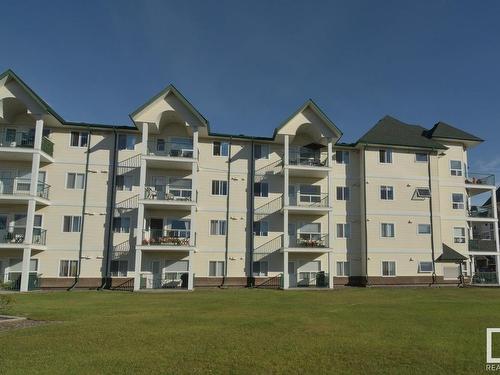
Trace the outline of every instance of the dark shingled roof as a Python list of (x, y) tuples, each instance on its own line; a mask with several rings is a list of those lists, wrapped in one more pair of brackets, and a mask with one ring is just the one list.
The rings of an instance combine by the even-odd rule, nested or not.
[(375, 144), (401, 146), (435, 149), (447, 149), (447, 147), (438, 142), (431, 139), (427, 136), (428, 130), (418, 125), (409, 125), (390, 116), (385, 116), (373, 127), (358, 140), (358, 143)]
[[(500, 202), (500, 187), (498, 187), (496, 191), (496, 198), (497, 202)], [(488, 198), (482, 206), (484, 207), (489, 206), (491, 206), (491, 198), (492, 197)]]
[(483, 140), (471, 134), (461, 130), (443, 122), (439, 122), (428, 132), (428, 136), (434, 138), (452, 139), (473, 141), (478, 142), (483, 142)]
[(454, 263), (461, 262), (468, 259), (464, 256), (450, 247), (443, 243), (442, 245), (443, 249), (443, 253), (435, 260), (435, 262), (442, 263)]

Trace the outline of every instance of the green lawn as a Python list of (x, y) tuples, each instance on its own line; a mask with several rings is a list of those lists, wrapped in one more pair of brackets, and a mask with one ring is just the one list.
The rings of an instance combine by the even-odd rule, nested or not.
[(59, 321), (51, 324), (0, 333), (0, 374), (65, 373), (105, 373), (231, 373), (236, 374), (303, 373), (428, 373), (479, 373), (485, 370), (485, 327), (500, 327), (500, 289), (463, 289), (449, 288), (435, 289), (358, 288), (332, 291), (212, 290), (184, 293), (68, 292), (17, 294), (11, 312), (34, 319)]

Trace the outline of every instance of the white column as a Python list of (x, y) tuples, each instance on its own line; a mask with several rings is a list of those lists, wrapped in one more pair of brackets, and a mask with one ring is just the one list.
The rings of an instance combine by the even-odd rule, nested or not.
[[(142, 246), (144, 226), (144, 204), (139, 202), (138, 205), (137, 224), (136, 233), (136, 247), (134, 283), (134, 290), (140, 290), (140, 279), (142, 260), (142, 250), (138, 247)], [(140, 178), (139, 201), (145, 198), (145, 188), (147, 169), (147, 163), (144, 156), (148, 154), (148, 123), (142, 123), (142, 137), (140, 169)]]
[(196, 204), (195, 206), (191, 207), (190, 223), (190, 230), (191, 234), (190, 239), (190, 246), (195, 246), (196, 232), (196, 212), (198, 197), (198, 162), (199, 158), (198, 147), (198, 132), (196, 129), (193, 133), (193, 156), (195, 161), (192, 165), (192, 197)]
[(29, 273), (31, 254), (31, 248), (28, 247), (23, 249), (22, 270), (21, 277), (20, 292), (24, 292), (28, 291)]
[(188, 290), (193, 290), (194, 286), (193, 264), (193, 251), (189, 251), (188, 266)]
[(288, 264), (288, 251), (285, 250), (283, 253), (283, 257), (284, 265), (283, 270), (284, 268), (283, 277), (283, 289), (288, 289), (289, 287), (289, 283)]
[(493, 216), (495, 220), (494, 223), (494, 237), (495, 239), (497, 256), (496, 263), (497, 283), (499, 283), (500, 285), (500, 252), (499, 235), (498, 216), (497, 205), (496, 194), (496, 190), (492, 188), (491, 192)]
[(331, 290), (334, 286), (333, 281), (334, 261), (333, 252), (328, 252), (328, 286)]
[(288, 168), (289, 164), (289, 136), (285, 134), (284, 139), (284, 194), (283, 192), (284, 205), (286, 208), (289, 204), (289, 172)]

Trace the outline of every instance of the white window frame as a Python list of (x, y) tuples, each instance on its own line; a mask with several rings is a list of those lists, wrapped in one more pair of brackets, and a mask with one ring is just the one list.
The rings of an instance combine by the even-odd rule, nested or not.
[[(252, 270), (253, 276), (262, 277), (264, 277), (268, 276), (269, 270), (269, 262), (267, 261), (254, 261), (253, 263)], [(256, 269), (255, 266), (258, 262), (259, 266), (259, 272), (256, 272), (255, 269)], [(266, 264), (265, 269), (267, 271), (263, 272), (262, 269), (262, 264)]]
[[(117, 147), (119, 151), (128, 150), (135, 150), (135, 147), (137, 143), (137, 138), (135, 134), (127, 134), (121, 133), (123, 134), (118, 134), (118, 143)], [(120, 147), (120, 139), (121, 137), (125, 137), (125, 147), (123, 148)], [(133, 139), (133, 144), (132, 148), (129, 148), (129, 139)]]
[[(350, 262), (348, 261), (337, 261), (336, 264), (336, 276), (341, 277), (349, 277), (351, 273), (350, 266)], [(339, 273), (339, 268), (342, 271), (340, 272)]]
[[(86, 177), (84, 173), (72, 172), (67, 172), (66, 174), (65, 185), (65, 189), (70, 190), (83, 190), (85, 187), (85, 179)], [(68, 185), (69, 179), (69, 175), (75, 175), (74, 180), (74, 185), (73, 187), (69, 187)], [(78, 175), (79, 176), (82, 176), (82, 187), (77, 187), (77, 183), (76, 185)]]
[[(381, 263), (381, 273), (382, 277), (396, 277), (397, 275), (397, 265), (396, 261), (390, 260), (382, 260)], [(388, 275), (384, 275), (384, 263), (393, 263), (394, 265), (394, 273), (393, 275), (389, 274)]]
[[(227, 196), (228, 188), (228, 181), (226, 180), (211, 180), (211, 185), (210, 187), (212, 196)], [(217, 183), (217, 189), (216, 187), (217, 192), (218, 193), (214, 194), (214, 183)], [(222, 189), (222, 186), (225, 184), (225, 194), (220, 193), (223, 192), (224, 192), (224, 189)]]
[[(89, 136), (89, 132), (77, 131), (70, 131), (69, 136), (69, 146), (75, 148), (84, 148), (88, 147), (88, 141), (89, 143), (90, 138)], [(72, 144), (73, 133), (78, 133), (78, 144), (77, 146), (73, 145)], [(83, 145), (82, 144), (82, 134), (86, 134), (87, 136), (87, 144)]]
[[(379, 199), (383, 201), (391, 201), (395, 200), (395, 190), (393, 186), (387, 185), (380, 185), (380, 188)], [(389, 190), (392, 194), (392, 198), (390, 200), (389, 197)], [(383, 197), (383, 193), (385, 193), (385, 198)]]
[[(386, 239), (392, 239), (396, 238), (395, 229), (396, 228), (395, 223), (391, 223), (381, 222), (380, 225), (380, 237)], [(393, 236), (384, 236), (384, 231), (383, 229), (384, 225), (392, 225), (392, 232)]]
[[(464, 227), (453, 227), (453, 243), (458, 244), (465, 244), (466, 242), (467, 233), (466, 232), (466, 228)], [(459, 229), (463, 230), (463, 235), (457, 236), (456, 237), (455, 230), (455, 229)], [(458, 238), (458, 242), (457, 240)]]
[[(212, 156), (217, 157), (226, 157), (226, 159), (229, 155), (229, 149), (230, 147), (229, 142), (225, 141), (213, 141), (212, 144)], [(215, 152), (215, 143), (219, 143), (220, 145), (220, 155), (216, 155)], [(223, 152), (224, 148), (223, 145), (226, 145), (227, 154)]]
[[(341, 239), (350, 239), (351, 237), (351, 224), (349, 223), (337, 223), (336, 226), (336, 238)], [(339, 228), (342, 228), (341, 232), (342, 232), (340, 237), (339, 233)]]
[[(78, 260), (70, 259), (61, 259), (59, 260), (58, 271), (58, 277), (65, 278), (74, 278), (78, 273)], [(61, 262), (68, 262), (68, 274), (63, 276), (61, 276), (61, 271), (62, 267), (61, 266)], [(71, 265), (72, 263), (76, 263), (76, 266), (75, 275), (71, 275)]]
[[(259, 143), (258, 144), (254, 144), (254, 160), (269, 159), (269, 154), (270, 156), (271, 149), (269, 144)], [(256, 147), (261, 147), (261, 154), (264, 154), (264, 156), (262, 157), (255, 157), (256, 153), (255, 151)], [(267, 152), (263, 153), (262, 153), (262, 149), (267, 149)]]
[[(424, 152), (415, 152), (415, 162), (418, 163), (427, 163), (429, 159), (429, 154)], [(425, 156), (425, 160), (418, 160), (418, 155), (423, 155)]]
[[(269, 183), (265, 182), (254, 182), (254, 197), (269, 197)], [(260, 191), (259, 194), (256, 194), (256, 188), (255, 188), (257, 184), (261, 185)], [(263, 192), (262, 186), (265, 185), (266, 187), (266, 191), (264, 195)]]
[[(126, 277), (128, 273), (128, 260), (124, 259), (115, 259), (110, 261), (110, 273), (111, 277)], [(113, 275), (113, 272), (111, 271), (113, 262), (118, 262), (118, 270), (116, 275)], [(123, 273), (125, 274), (120, 274), (120, 264), (124, 264), (122, 263), (126, 263), (126, 271)]]
[[(432, 273), (434, 271), (434, 267), (432, 261), (419, 261), (418, 264), (418, 273)], [(427, 271), (428, 270), (422, 270), (422, 263), (429, 263), (431, 267), (431, 269)]]
[[(453, 193), (451, 194), (452, 208), (454, 210), (463, 210), (465, 207), (465, 203), (464, 194), (462, 193)], [(462, 197), (462, 201), (460, 202), (455, 202), (453, 198), (454, 198), (454, 195), (459, 195)]]
[[(254, 235), (260, 237), (267, 237), (269, 232), (269, 225), (268, 221), (264, 220), (257, 220), (253, 222), (254, 227), (253, 230)], [(258, 224), (259, 224), (259, 229), (258, 233), (255, 229), (255, 225)], [(262, 227), (262, 226), (263, 224), (266, 228), (265, 232)]]
[[(451, 176), (462, 177), (463, 175), (463, 164), (461, 160), (450, 160), (450, 174)], [(460, 164), (460, 169), (455, 168), (452, 166), (453, 162), (459, 162)]]
[[(213, 219), (209, 220), (209, 235), (212, 236), (225, 236), (227, 233), (227, 221), (223, 219)], [(212, 222), (216, 222), (216, 233), (212, 233)], [(225, 223), (222, 227), (221, 223)], [(223, 227), (224, 231), (221, 230)]]
[[(336, 200), (341, 201), (350, 201), (351, 196), (350, 191), (350, 187), (346, 186), (337, 186), (336, 189)], [(339, 193), (340, 191), (340, 196), (341, 198), (339, 200)]]
[[(335, 150), (334, 160), (336, 164), (342, 165), (346, 165), (350, 164), (350, 152), (345, 150), (337, 150), (336, 152)], [(342, 155), (341, 156), (339, 161), (337, 157), (338, 154)]]
[[(114, 217), (113, 218), (112, 229), (113, 233), (118, 234), (129, 234), (131, 230), (131, 226), (132, 222), (131, 217), (123, 216), (116, 216)], [(119, 220), (120, 221), (119, 230), (116, 230), (115, 221)], [(128, 227), (123, 225), (124, 221), (128, 221)]]
[[(62, 218), (62, 225), (61, 232), (64, 233), (81, 233), (82, 223), (82, 216), (80, 215), (63, 215)], [(76, 231), (72, 230), (69, 231), (65, 231), (64, 225), (65, 217), (71, 217), (70, 224), (71, 229), (73, 229), (74, 225), (74, 218), (76, 218), (76, 217), (80, 218), (78, 229), (80, 230)]]
[[(133, 176), (129, 174), (117, 174), (115, 178), (116, 178), (115, 184), (117, 192), (118, 191), (131, 191), (133, 190), (133, 186), (134, 180)], [(123, 179), (123, 184), (119, 186), (117, 179), (120, 177), (124, 178)]]
[[(208, 277), (222, 277), (224, 276), (225, 266), (225, 261), (215, 260), (209, 260), (208, 265)], [(210, 275), (210, 267), (211, 263), (215, 263), (215, 275)], [(218, 271), (219, 267), (218, 267), (221, 263), (222, 265), (222, 272), (219, 276), (218, 274)]]
[[(431, 192), (430, 188), (426, 187), (418, 187), (415, 189), (415, 193), (417, 197), (422, 199), (431, 198)], [(419, 191), (420, 190), (427, 190), (429, 193), (424, 196), (421, 195)]]
[[(418, 223), (417, 226), (417, 234), (419, 235), (426, 236), (431, 235), (432, 231), (432, 229), (431, 224), (427, 223)], [(429, 232), (421, 232), (420, 230), (420, 226), (425, 226), (423, 225), (428, 226), (429, 230)]]
[[(383, 164), (384, 165), (393, 163), (393, 152), (392, 148), (383, 148), (378, 150), (378, 160), (379, 164)], [(381, 160), (381, 156), (382, 156), (381, 152), (384, 152), (384, 161)]]

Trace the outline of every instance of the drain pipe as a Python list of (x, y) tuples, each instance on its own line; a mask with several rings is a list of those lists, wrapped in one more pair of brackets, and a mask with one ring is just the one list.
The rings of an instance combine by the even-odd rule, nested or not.
[(91, 127), (87, 126), (87, 135), (88, 133), (86, 156), (85, 175), (84, 184), (83, 199), (81, 221), (80, 233), (79, 244), (79, 251), (77, 273), (74, 282), (68, 289), (69, 292), (74, 289), (79, 281), (81, 272), (81, 267), (83, 248), (83, 239), (84, 231), (85, 215), (87, 195), (88, 180), (89, 166), (90, 150), (91, 138), (91, 133), (90, 128)]
[(118, 151), (117, 150), (118, 135), (115, 126), (113, 126), (114, 141), (114, 145), (112, 151), (113, 154), (111, 164), (110, 183), (111, 187), (110, 202), (110, 206), (108, 214), (108, 221), (107, 246), (105, 255), (104, 260), (104, 277), (102, 281), (101, 285), (97, 290), (101, 290), (105, 288), (109, 288), (111, 286), (110, 277), (110, 265), (113, 246), (113, 223), (115, 206), (116, 194), (116, 180), (117, 168), (116, 164)]
[(227, 184), (226, 207), (226, 225), (225, 248), (225, 253), (224, 274), (223, 279), (220, 288), (224, 288), (226, 281), (228, 272), (228, 263), (229, 233), (229, 224), (230, 216), (229, 212), (230, 204), (230, 192), (231, 170), (232, 146), (232, 135), (229, 140), (228, 161)]
[(250, 249), (249, 254), (249, 277), (250, 281), (249, 286), (252, 287), (256, 284), (253, 275), (253, 268), (254, 246), (254, 235), (253, 231), (254, 223), (254, 213), (255, 199), (254, 195), (255, 173), (254, 146), (254, 137), (252, 137), (251, 140), (250, 166), (250, 203), (248, 212), (250, 216), (250, 224), (248, 232), (249, 234), (249, 245)]
[(431, 248), (432, 264), (433, 268), (432, 273), (432, 281), (431, 286), (435, 284), (436, 283), (435, 260), (435, 256), (434, 233), (434, 224), (433, 215), (432, 198), (433, 194), (431, 173), (431, 169), (430, 160), (431, 155), (429, 152), (428, 157), (428, 163), (427, 161), (428, 167), (429, 188), (431, 192), (429, 200), (430, 221), (431, 229)]
[(367, 191), (366, 181), (367, 183), (366, 174), (366, 145), (362, 148), (363, 156), (362, 158), (363, 162), (363, 193), (364, 215), (364, 221), (363, 225), (364, 229), (365, 245), (365, 254), (364, 281), (365, 287), (369, 286), (368, 269), (368, 244), (367, 215), (367, 194), (366, 189)]

